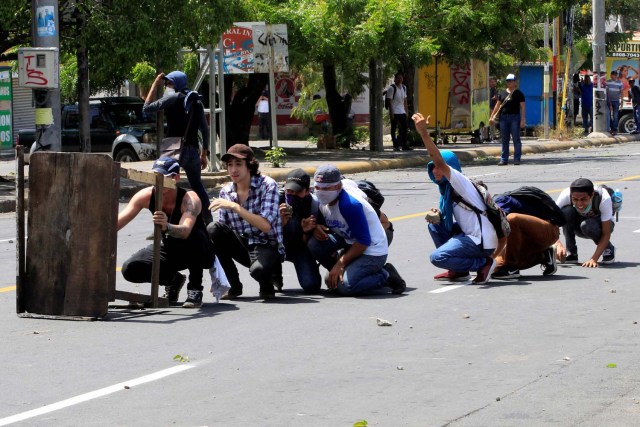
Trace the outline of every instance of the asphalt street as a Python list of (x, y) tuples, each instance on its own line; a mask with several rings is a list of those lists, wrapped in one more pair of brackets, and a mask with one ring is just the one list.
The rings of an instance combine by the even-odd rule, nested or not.
[[(196, 311), (177, 308), (146, 310), (112, 308), (106, 321), (89, 322), (18, 318), (15, 311), (15, 220), (13, 214), (0, 214), (0, 324), (3, 397), (0, 401), (0, 425), (41, 426), (242, 426), (350, 426), (363, 419), (371, 426), (635, 426), (640, 418), (640, 334), (638, 244), (640, 229), (640, 143), (631, 143), (524, 156), (521, 166), (497, 167), (494, 160), (479, 160), (462, 169), (467, 176), (482, 179), (494, 194), (526, 185), (538, 186), (555, 198), (576, 177), (586, 177), (624, 191), (623, 211), (613, 233), (617, 263), (591, 270), (576, 266), (560, 266), (555, 276), (543, 277), (538, 267), (524, 271), (520, 281), (493, 281), (483, 286), (435, 283), (431, 277), (440, 272), (428, 262), (433, 247), (423, 219), (425, 211), (437, 204), (439, 194), (423, 167), (352, 174), (349, 178), (367, 178), (376, 184), (387, 198), (383, 208), (397, 229), (388, 257), (408, 283), (407, 294), (346, 298), (304, 295), (299, 289), (291, 263), (284, 263), (285, 292), (271, 303), (258, 300), (258, 286), (241, 267), (245, 296), (237, 301), (217, 303), (210, 293), (205, 295), (205, 305)], [(151, 231), (150, 216), (142, 215), (118, 234), (118, 265), (144, 245)], [(149, 286), (128, 284), (118, 273), (117, 289), (148, 292)], [(589, 256), (594, 243), (578, 240), (580, 259)], [(377, 326), (377, 318), (388, 320), (392, 326)]]

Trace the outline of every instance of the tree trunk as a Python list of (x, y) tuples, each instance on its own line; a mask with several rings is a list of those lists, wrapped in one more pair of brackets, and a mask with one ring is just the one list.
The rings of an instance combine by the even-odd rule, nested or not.
[(340, 134), (347, 130), (347, 113), (343, 100), (343, 98), (337, 90), (337, 81), (335, 65), (331, 64), (323, 64), (323, 79), (326, 96), (326, 100), (332, 125), (332, 131), (333, 135)]
[[(77, 48), (76, 54), (78, 74), (77, 89), (78, 97), (79, 119), (79, 135), (81, 152), (91, 153), (91, 146), (90, 123), (91, 118), (89, 102), (90, 95), (89, 80), (88, 57), (88, 48), (82, 42)], [(86, 17), (83, 13), (78, 13), (78, 31), (82, 31)]]
[(381, 61), (374, 58), (369, 60), (369, 85), (370, 89), (369, 96), (370, 118), (370, 151), (383, 151), (383, 100), (382, 96), (383, 88), (383, 81)]
[(255, 113), (255, 105), (263, 90), (268, 84), (268, 74), (250, 74), (246, 85), (239, 88), (232, 97), (232, 91), (236, 75), (225, 75), (225, 85), (226, 129), (227, 147), (240, 143), (248, 145), (249, 141), (251, 126)]

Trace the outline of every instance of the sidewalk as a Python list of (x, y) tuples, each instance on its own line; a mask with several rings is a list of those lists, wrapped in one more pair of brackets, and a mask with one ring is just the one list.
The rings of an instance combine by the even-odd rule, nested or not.
[[(390, 141), (385, 141), (385, 150), (381, 152), (371, 152), (366, 146), (362, 149), (319, 149), (307, 141), (280, 141), (278, 145), (284, 148), (287, 154), (287, 162), (285, 167), (273, 168), (270, 163), (264, 160), (264, 154), (270, 148), (268, 141), (251, 141), (250, 144), (260, 162), (260, 169), (263, 174), (269, 176), (282, 183), (290, 169), (303, 168), (312, 176), (318, 166), (327, 163), (335, 164), (344, 175), (348, 174), (388, 169), (399, 169), (425, 166), (430, 159), (424, 148), (417, 148), (412, 151), (393, 152)], [(572, 148), (615, 144), (640, 140), (639, 135), (620, 135), (613, 137), (607, 137), (566, 141), (547, 140), (543, 141), (533, 138), (523, 138), (523, 155), (537, 153), (567, 150)], [(15, 161), (13, 157), (13, 150), (1, 150), (0, 155), (0, 213), (15, 211)], [(449, 149), (455, 152), (462, 164), (469, 164), (478, 159), (493, 158), (492, 163), (498, 161), (501, 149), (499, 143), (483, 144), (471, 144), (463, 140), (456, 143), (440, 146), (441, 149)], [(226, 171), (220, 172), (204, 172), (202, 177), (205, 188), (211, 192), (229, 180)], [(122, 178), (120, 196), (122, 202), (146, 185)], [(152, 161), (122, 163), (122, 167), (146, 172), (150, 171)], [(24, 174), (28, 176), (28, 166)], [(526, 156), (522, 162), (526, 165)]]

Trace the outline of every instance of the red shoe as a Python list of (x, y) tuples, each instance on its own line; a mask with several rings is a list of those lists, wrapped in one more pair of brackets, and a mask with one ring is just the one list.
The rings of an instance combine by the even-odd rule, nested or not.
[(434, 280), (439, 281), (462, 282), (469, 280), (471, 277), (468, 271), (466, 272), (457, 272), (450, 270), (447, 271), (434, 276)]
[(494, 259), (488, 256), (485, 263), (477, 273), (476, 278), (471, 283), (481, 285), (487, 283), (491, 277), (491, 275), (496, 267), (496, 263)]

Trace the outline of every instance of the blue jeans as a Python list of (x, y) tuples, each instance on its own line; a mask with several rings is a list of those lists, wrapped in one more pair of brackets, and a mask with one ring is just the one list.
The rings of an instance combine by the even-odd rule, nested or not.
[(202, 204), (202, 213), (206, 224), (212, 222), (212, 215), (209, 209), (210, 201), (201, 179), (201, 162), (198, 148), (191, 146), (185, 146), (180, 155), (180, 165), (185, 172), (191, 189), (199, 196)]
[[(338, 284), (338, 291), (341, 295), (348, 296), (360, 295), (373, 293), (386, 285), (388, 274), (383, 268), (386, 262), (387, 255), (378, 256), (364, 255), (364, 253), (347, 265), (343, 274), (343, 282)], [(309, 240), (308, 246), (312, 255), (320, 262), (323, 267), (329, 271), (333, 268), (337, 260), (336, 254), (341, 249), (346, 249), (350, 246), (340, 237), (329, 233), (329, 239), (325, 241), (320, 241), (313, 238)]]
[(582, 120), (585, 134), (589, 133), (589, 128), (592, 127), (593, 106), (591, 105), (583, 105), (582, 108)]
[(521, 118), (520, 114), (501, 114), (500, 119), (500, 128), (502, 143), (501, 158), (501, 162), (508, 163), (509, 153), (509, 141), (511, 136), (513, 138), (514, 152), (514, 162), (520, 162), (521, 156), (521, 148), (522, 146), (520, 136), (520, 124)]
[(611, 101), (609, 102), (610, 106), (610, 113), (611, 117), (610, 122), (610, 128), (611, 132), (617, 132), (618, 130), (619, 112), (620, 101)]
[[(569, 205), (561, 208), (567, 220), (566, 224), (562, 227), (565, 238), (567, 253), (577, 255), (577, 249), (576, 236), (583, 238), (592, 240), (597, 245), (600, 240), (602, 233), (602, 223), (600, 217), (590, 218), (586, 218), (577, 213), (574, 207)], [(608, 249), (615, 249), (610, 241), (607, 246)], [(613, 233), (615, 223), (611, 220), (611, 229)]]
[(428, 224), (428, 230), (437, 249), (430, 256), (431, 263), (436, 267), (460, 273), (480, 270), (485, 264), (489, 255), (493, 254), (493, 249), (482, 249), (482, 244), (476, 244), (467, 236), (463, 233), (458, 225), (454, 223), (452, 231), (448, 232), (443, 224)]

